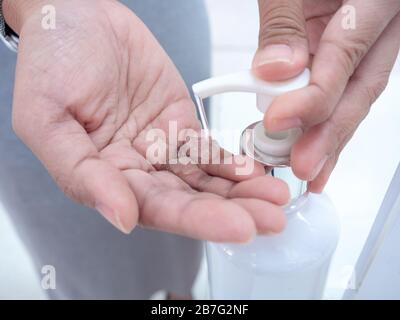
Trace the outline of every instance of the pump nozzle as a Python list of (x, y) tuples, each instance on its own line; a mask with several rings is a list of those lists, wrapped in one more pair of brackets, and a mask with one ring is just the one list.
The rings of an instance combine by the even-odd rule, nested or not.
[[(196, 99), (198, 110), (204, 130), (209, 130), (202, 100), (213, 95), (229, 92), (249, 92), (257, 94), (257, 107), (260, 112), (265, 113), (274, 98), (284, 93), (302, 88), (309, 84), (310, 72), (307, 68), (299, 75), (289, 80), (271, 82), (262, 80), (258, 78), (249, 70), (242, 72), (208, 79), (200, 82), (193, 85), (193, 89)], [(242, 149), (244, 153), (256, 160), (266, 165), (277, 166), (288, 166), (290, 151), (292, 146), (301, 134), (301, 129), (292, 129), (276, 133), (269, 133), (263, 126), (262, 121), (249, 126), (242, 135)], [(249, 136), (247, 130), (251, 131)]]

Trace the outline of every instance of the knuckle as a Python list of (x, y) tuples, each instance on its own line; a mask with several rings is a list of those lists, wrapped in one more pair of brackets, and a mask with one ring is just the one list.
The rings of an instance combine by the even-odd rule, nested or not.
[(364, 56), (368, 51), (372, 44), (372, 37), (368, 37), (361, 35), (360, 36), (356, 36), (354, 37), (350, 40), (346, 42), (343, 48), (344, 53), (348, 56), (351, 60), (355, 68), (356, 67), (357, 67), (359, 63)]
[(335, 126), (335, 134), (337, 138), (338, 143), (340, 144), (341, 141), (343, 141), (347, 140), (347, 136), (348, 137), (352, 134), (354, 126), (357, 125), (353, 122), (355, 121), (346, 120), (344, 121), (343, 121), (339, 124)]
[(56, 180), (57, 184), (59, 185), (63, 193), (71, 199), (75, 200), (79, 202), (79, 197), (78, 199), (77, 194), (72, 186), (67, 183), (61, 183), (57, 178)]
[(59, 172), (54, 174), (53, 173), (53, 178), (56, 183), (59, 187), (63, 193), (71, 199), (77, 199), (77, 194), (73, 187), (71, 181), (69, 181), (65, 175)]
[(386, 87), (387, 85), (390, 74), (390, 70), (384, 70), (378, 74), (372, 79), (374, 80), (369, 80), (369, 83), (364, 85), (363, 87), (367, 98), (369, 108), (372, 105), (382, 93)]
[(332, 112), (332, 108), (325, 103), (321, 103), (321, 105), (315, 104), (312, 111), (312, 114), (316, 116), (318, 121), (317, 123), (320, 123), (324, 121), (329, 118)]
[(265, 44), (267, 41), (272, 41), (275, 39), (279, 39), (283, 36), (292, 36), (306, 39), (307, 37), (305, 32), (303, 12), (301, 6), (295, 1), (292, 2), (279, 4), (266, 9), (262, 14), (260, 19), (261, 23), (260, 42)]
[(317, 83), (313, 83), (310, 87), (312, 91), (311, 95), (313, 98), (307, 106), (307, 108), (303, 108), (300, 116), (306, 126), (312, 126), (316, 124), (321, 123), (328, 119), (331, 115), (335, 106), (330, 102), (332, 99), (330, 93), (325, 90), (322, 86)]
[(62, 192), (71, 199), (80, 202), (80, 195), (74, 187), (73, 182), (72, 180), (71, 182), (71, 177), (69, 177), (60, 170), (57, 168), (52, 168), (54, 173), (53, 176), (52, 174), (54, 180), (59, 187)]
[(339, 120), (334, 118), (330, 118), (329, 122), (331, 129), (330, 131), (332, 132), (334, 137), (336, 141), (336, 145), (339, 146), (346, 141), (353, 135), (354, 131), (357, 126), (359, 122), (353, 117), (344, 117)]
[(371, 45), (372, 45), (371, 40), (364, 36), (358, 36), (351, 39), (345, 39), (342, 41), (338, 41), (331, 39), (321, 39), (321, 45), (327, 45), (333, 49), (337, 54), (333, 56), (337, 57), (339, 63), (345, 71), (348, 76), (351, 76), (359, 64), (362, 59), (368, 51)]
[(346, 115), (339, 117), (333, 117), (329, 118), (328, 122), (332, 133), (336, 138), (339, 149), (342, 150), (344, 146), (354, 133), (356, 129), (361, 122), (368, 114), (371, 106), (376, 100), (386, 87), (389, 78), (390, 70), (386, 70), (375, 76), (373, 81), (368, 80), (368, 83), (362, 83), (362, 79), (356, 79), (360, 81), (360, 90), (362, 90), (366, 98), (366, 104), (347, 108)]

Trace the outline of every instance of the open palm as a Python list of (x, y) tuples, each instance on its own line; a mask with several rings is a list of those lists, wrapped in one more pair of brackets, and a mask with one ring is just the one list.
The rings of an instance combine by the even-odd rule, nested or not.
[(160, 129), (167, 134), (166, 144), (170, 150), (180, 147), (175, 141), (168, 141), (168, 128), (172, 120), (176, 121), (178, 131), (184, 129), (201, 130), (187, 89), (174, 65), (143, 23), (127, 8), (115, 1), (103, 0), (74, 3), (75, 1), (53, 1), (58, 13), (57, 28), (53, 30), (43, 30), (39, 23), (40, 13), (33, 14), (23, 25), (18, 59), (13, 118), (15, 131), (40, 159), (65, 193), (78, 202), (97, 209), (112, 223), (124, 232), (129, 232), (138, 222), (144, 226), (197, 238), (219, 241), (248, 241), (256, 232), (279, 231), (285, 225), (281, 206), (288, 201), (287, 187), (283, 182), (264, 175), (263, 167), (256, 165), (251, 174), (240, 176), (235, 175), (236, 164), (207, 165), (155, 164), (147, 159), (146, 152), (150, 142), (145, 138), (150, 129)]

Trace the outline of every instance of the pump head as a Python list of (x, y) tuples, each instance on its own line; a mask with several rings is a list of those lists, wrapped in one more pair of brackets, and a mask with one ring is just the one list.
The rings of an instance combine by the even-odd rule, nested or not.
[[(265, 113), (275, 97), (287, 92), (303, 88), (309, 84), (310, 72), (307, 68), (303, 73), (289, 80), (270, 82), (259, 79), (249, 70), (242, 72), (208, 79), (200, 82), (193, 85), (193, 90), (196, 100), (197, 107), (204, 130), (209, 131), (208, 124), (202, 100), (213, 95), (229, 92), (248, 92), (257, 94), (257, 107), (260, 112)], [(302, 133), (301, 129), (297, 128), (273, 133), (269, 132), (264, 127), (262, 121), (249, 125), (244, 131), (241, 136), (241, 149), (243, 153), (264, 165), (274, 167), (289, 166), (290, 162), (290, 152), (293, 145)]]

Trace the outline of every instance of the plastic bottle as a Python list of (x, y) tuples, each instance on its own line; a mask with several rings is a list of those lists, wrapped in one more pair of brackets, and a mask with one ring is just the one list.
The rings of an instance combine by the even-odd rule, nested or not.
[(318, 299), (322, 298), (324, 288), (332, 255), (336, 247), (339, 233), (339, 226), (335, 211), (330, 201), (325, 195), (305, 194), (293, 201), (291, 206), (286, 209), (287, 219), (287, 225), (282, 233), (262, 236), (257, 236), (251, 244), (227, 244), (207, 243), (207, 255), (211, 297), (215, 299)]

